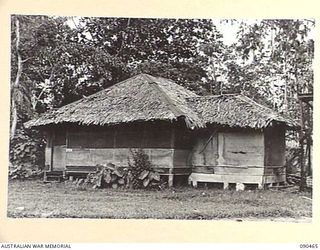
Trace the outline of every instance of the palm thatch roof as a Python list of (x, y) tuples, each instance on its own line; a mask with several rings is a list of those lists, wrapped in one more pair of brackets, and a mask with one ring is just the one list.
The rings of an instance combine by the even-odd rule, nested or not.
[(242, 95), (233, 95), (207, 96), (201, 97), (187, 89), (165, 78), (155, 77), (145, 74), (140, 74), (112, 86), (106, 89), (55, 110), (50, 111), (36, 118), (25, 123), (25, 127), (36, 127), (55, 124), (68, 123), (74, 123), (82, 125), (113, 125), (141, 121), (154, 121), (158, 120), (167, 121), (175, 121), (182, 118), (190, 129), (206, 127), (207, 124), (216, 124), (234, 127), (264, 128), (279, 123), (286, 125), (288, 127), (297, 127), (296, 123), (290, 119), (282, 116), (268, 108), (261, 105)]
[(226, 95), (206, 96), (189, 98), (188, 103), (197, 113), (206, 124), (218, 124), (233, 127), (243, 127), (259, 129), (279, 124), (283, 124), (288, 128), (295, 128), (299, 126), (295, 121), (288, 117), (283, 116), (269, 108), (264, 106), (241, 94), (228, 94)]
[(145, 74), (138, 75), (116, 84), (104, 90), (50, 112), (46, 113), (41, 116), (26, 123), (25, 126), (30, 127), (40, 126), (52, 124), (58, 124), (67, 122), (85, 125), (112, 125), (137, 121), (148, 121), (161, 120), (174, 121), (180, 118), (184, 119), (188, 127), (192, 128), (205, 126), (195, 112), (187, 104), (187, 98), (196, 97), (196, 94), (167, 79), (152, 76)]

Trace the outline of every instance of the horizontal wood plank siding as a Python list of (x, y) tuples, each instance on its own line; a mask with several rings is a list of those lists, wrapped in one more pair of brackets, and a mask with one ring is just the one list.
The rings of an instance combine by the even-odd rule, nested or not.
[[(131, 157), (130, 149), (117, 148), (113, 149), (104, 148), (102, 149), (90, 149), (68, 148), (66, 151), (66, 166), (95, 166), (98, 164), (103, 164), (112, 163), (118, 166), (128, 166), (128, 157)], [(172, 149), (144, 149), (150, 160), (155, 166), (166, 166), (169, 168), (173, 168), (172, 153)]]
[(146, 127), (142, 126), (139, 128), (135, 127), (131, 128), (125, 128), (121, 127), (117, 128), (107, 128), (104, 130), (100, 129), (96, 131), (84, 130), (68, 131), (67, 139), (69, 148), (141, 148), (171, 148), (170, 139), (170, 129), (169, 131), (162, 128), (157, 129), (153, 129)]
[(73, 149), (67, 148), (66, 151), (66, 166), (72, 165), (70, 166), (91, 166), (95, 165), (91, 159), (90, 149), (77, 149), (79, 148)]

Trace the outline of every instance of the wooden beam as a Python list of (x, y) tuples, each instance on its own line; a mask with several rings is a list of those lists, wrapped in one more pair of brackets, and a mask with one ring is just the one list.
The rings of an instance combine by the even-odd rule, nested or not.
[(298, 93), (298, 99), (303, 102), (308, 102), (313, 101), (313, 93)]
[(299, 163), (300, 161), (301, 174), (300, 187), (300, 191), (305, 191), (306, 187), (306, 170), (304, 162), (304, 146), (303, 139), (304, 135), (303, 131), (304, 127), (304, 112), (303, 103), (301, 99), (299, 99), (300, 109), (300, 128), (301, 126), (299, 133), (300, 152)]

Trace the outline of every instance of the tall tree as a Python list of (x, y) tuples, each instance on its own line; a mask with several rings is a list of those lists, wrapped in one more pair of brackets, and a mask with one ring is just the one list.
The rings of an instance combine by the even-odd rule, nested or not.
[(61, 98), (59, 99), (60, 90), (68, 77), (74, 75), (75, 70), (71, 63), (71, 54), (77, 46), (73, 46), (72, 42), (77, 34), (65, 24), (66, 18), (59, 18), (43, 16), (30, 16), (12, 15), (11, 29), (11, 46), (12, 50), (11, 57), (11, 116), (10, 123), (11, 127), (10, 140), (10, 157), (11, 163), (20, 163), (24, 161), (34, 162), (35, 158), (35, 152), (41, 152), (42, 140), (36, 132), (27, 130), (23, 127), (23, 122), (33, 117), (39, 112), (43, 111), (53, 106), (57, 103), (61, 102)]
[(298, 112), (296, 102), (298, 92), (312, 91), (313, 81), (313, 72), (312, 65), (314, 54), (314, 41), (308, 34), (314, 23), (308, 20), (262, 20), (252, 25), (243, 24), (238, 33), (238, 41), (235, 46), (238, 53), (240, 52), (242, 56), (242, 60), (237, 64), (238, 68), (244, 70), (244, 76), (242, 80), (245, 83), (250, 81), (258, 87), (258, 91), (264, 94), (269, 102), (272, 103), (274, 108), (281, 112), (289, 112), (295, 119)]
[(203, 79), (208, 78), (206, 67), (209, 58), (200, 53), (201, 44), (212, 43), (216, 41), (218, 32), (213, 24), (210, 20), (184, 19), (148, 19), (126, 18), (83, 18), (80, 23), (82, 28), (83, 42), (101, 50), (124, 63), (126, 71), (118, 70), (108, 70), (108, 79), (100, 72), (93, 77), (99, 79), (103, 79), (103, 88), (130, 75), (142, 72), (149, 73), (158, 76), (168, 77), (185, 86), (199, 90), (204, 84)]

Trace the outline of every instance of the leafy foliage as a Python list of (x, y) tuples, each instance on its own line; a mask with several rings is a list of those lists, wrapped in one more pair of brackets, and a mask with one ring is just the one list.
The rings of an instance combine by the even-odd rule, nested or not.
[[(130, 177), (130, 173), (127, 169), (121, 170), (123, 169), (118, 168), (113, 164), (110, 163), (105, 166), (101, 165), (98, 165), (95, 173), (90, 173), (84, 181), (84, 184), (90, 184), (95, 188), (101, 188), (110, 187), (115, 188), (120, 187), (124, 187), (128, 188), (129, 187)], [(76, 183), (79, 185), (79, 182)], [(80, 183), (81, 185), (81, 180)]]
[(145, 188), (149, 186), (153, 186), (157, 185), (160, 181), (160, 177), (158, 173), (152, 170), (152, 165), (148, 158), (148, 155), (141, 149), (137, 149), (139, 150), (131, 150), (132, 160), (128, 159), (128, 164), (132, 174), (132, 188), (136, 189)]
[(287, 174), (295, 174), (300, 171), (299, 156), (300, 158), (300, 149), (296, 147), (290, 147), (286, 149), (286, 170)]
[(133, 162), (131, 163), (129, 160), (129, 168), (120, 168), (110, 163), (104, 166), (98, 164), (96, 172), (88, 174), (86, 179), (78, 179), (74, 182), (78, 187), (91, 185), (94, 188), (123, 188), (136, 189), (159, 188), (163, 188), (164, 183), (160, 181), (160, 175), (152, 169), (152, 165), (144, 151), (140, 149), (136, 151), (132, 151)]
[(13, 167), (9, 169), (9, 180), (22, 180), (31, 179), (40, 178), (43, 176), (43, 172), (41, 169), (23, 165), (18, 165), (20, 166)]
[[(85, 35), (89, 39), (83, 39), (83, 43), (87, 43), (104, 51), (112, 57), (123, 62), (126, 66), (127, 72), (131, 75), (143, 72), (158, 76), (166, 77), (191, 88), (198, 89), (203, 83), (202, 79), (207, 77), (204, 65), (208, 59), (199, 50), (200, 45), (204, 43), (214, 43), (218, 34), (221, 36), (213, 24), (211, 20), (207, 19), (200, 20), (196, 19), (154, 19), (120, 18), (81, 18), (81, 34)], [(109, 82), (113, 83), (124, 79), (118, 79), (121, 75), (122, 69), (115, 71), (108, 70), (108, 78), (103, 77), (104, 82), (103, 86), (108, 86)]]
[(17, 129), (16, 135), (10, 142), (10, 162), (13, 167), (18, 167), (22, 166), (32, 168), (42, 168), (44, 165), (44, 156), (45, 142), (42, 137), (41, 133), (31, 130), (27, 130), (19, 126)]
[(312, 92), (313, 86), (313, 73), (312, 64), (314, 56), (314, 41), (308, 34), (314, 24), (308, 20), (284, 20), (261, 20), (252, 25), (241, 23), (238, 35), (238, 41), (233, 45), (238, 58), (242, 58), (238, 63), (234, 63), (232, 69), (236, 74), (230, 75), (230, 80), (233, 80), (233, 85), (243, 84), (243, 91), (248, 83), (248, 91), (254, 90), (261, 95), (265, 96), (265, 101), (270, 103), (275, 110), (282, 112), (288, 112), (292, 117), (297, 119), (298, 109), (297, 100), (297, 93), (304, 92)]

